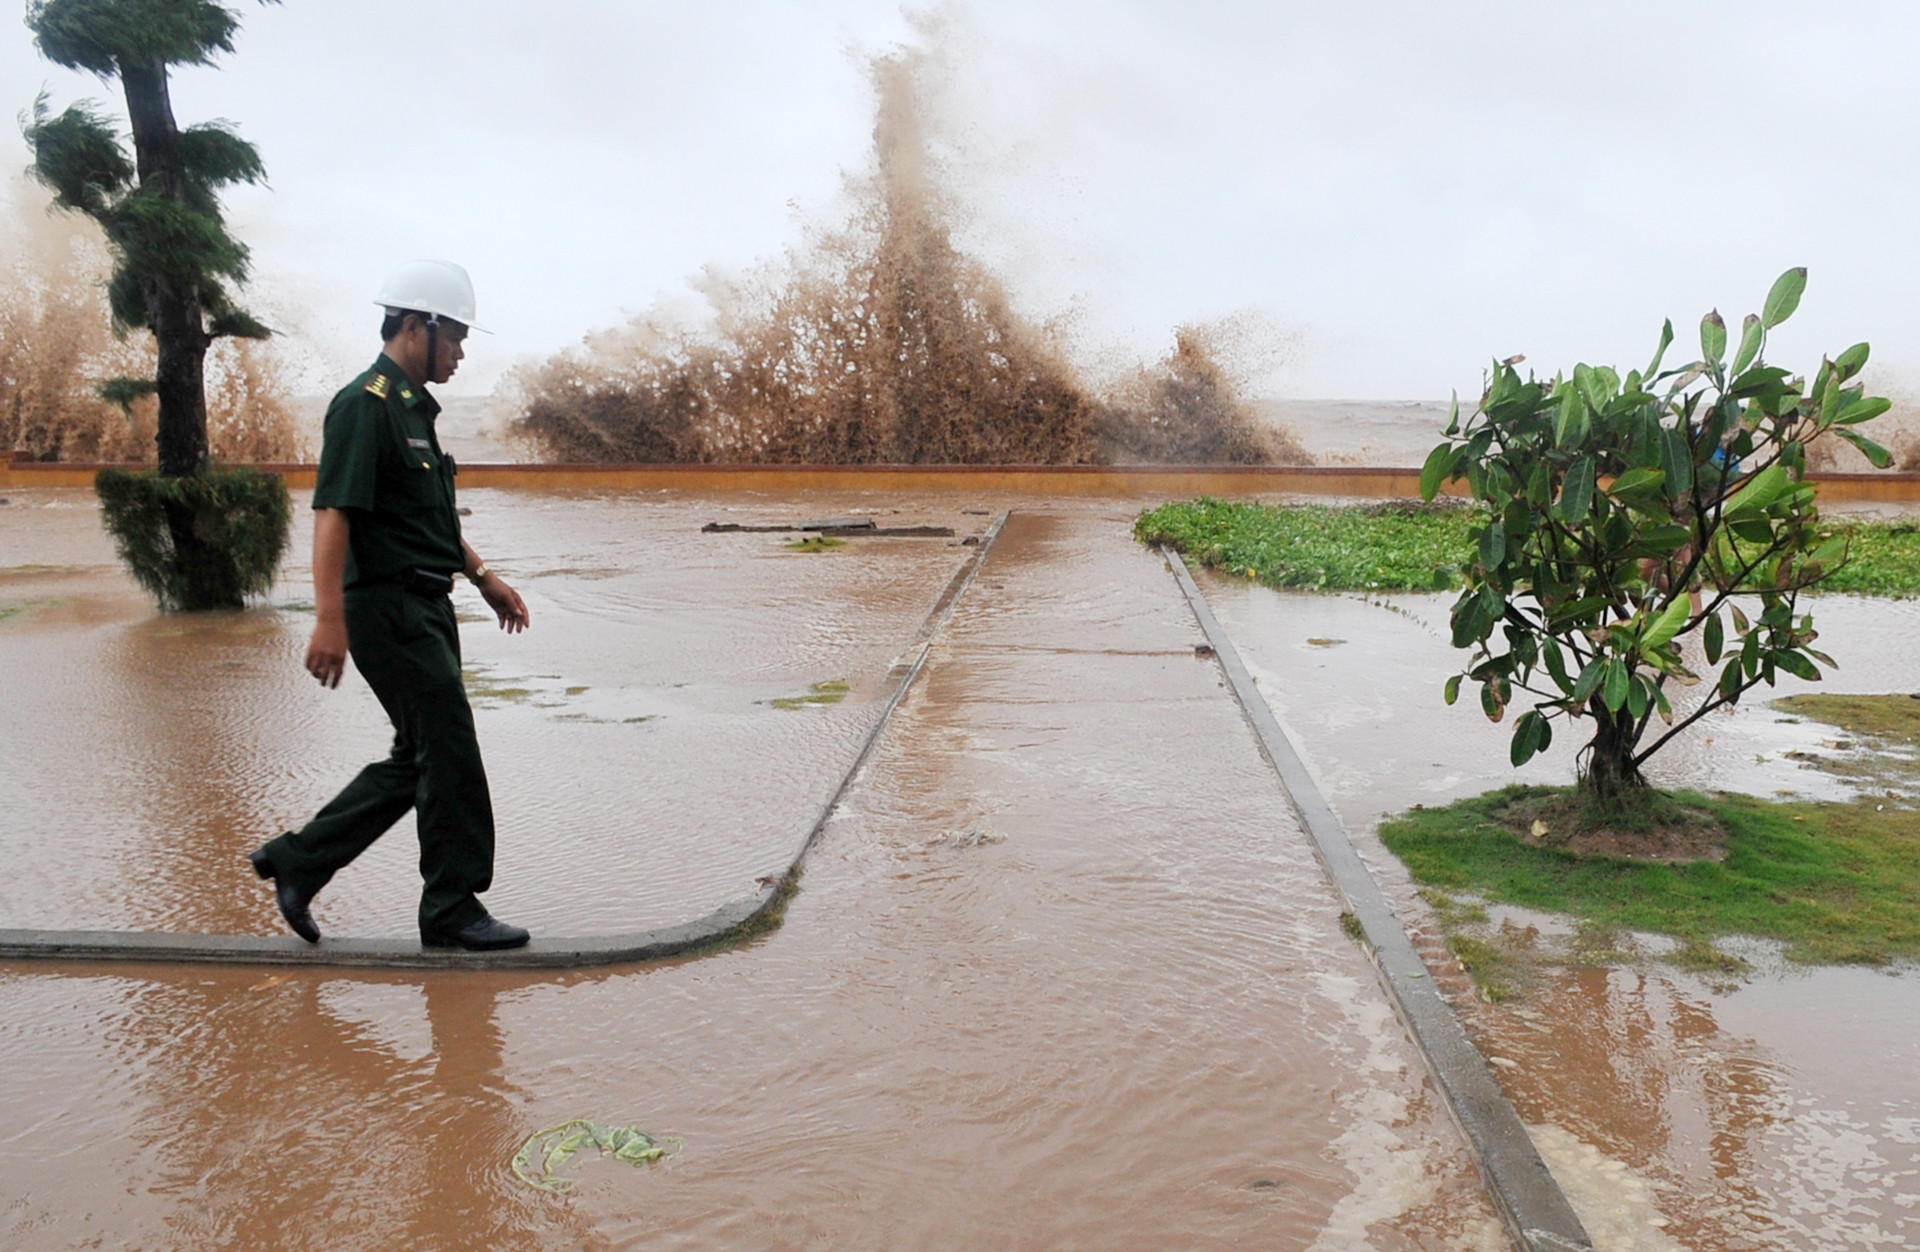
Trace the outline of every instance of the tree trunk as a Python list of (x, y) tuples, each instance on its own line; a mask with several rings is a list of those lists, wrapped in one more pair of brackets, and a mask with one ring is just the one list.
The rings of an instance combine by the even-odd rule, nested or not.
[(1646, 786), (1645, 781), (1632, 758), (1637, 743), (1636, 720), (1625, 706), (1616, 713), (1609, 711), (1600, 697), (1594, 696), (1588, 708), (1596, 720), (1596, 733), (1584, 751), (1586, 759), (1580, 775), (1580, 784), (1602, 807), (1612, 807), (1629, 800)]
[[(159, 473), (168, 479), (201, 474), (208, 462), (204, 376), (205, 357), (209, 344), (197, 286), (180, 284), (163, 274), (151, 274), (143, 282), (149, 325), (157, 343), (156, 388), (158, 407), (156, 446)], [(146, 65), (122, 64), (120, 74), (128, 108), (141, 194), (156, 195), (183, 204), (188, 200), (179, 133), (171, 108), (166, 63), (157, 59)], [(184, 609), (240, 607), (242, 602), (231, 557), (199, 533), (193, 509), (175, 499), (166, 501), (165, 510)]]
[[(158, 404), (157, 454), (162, 476), (184, 476), (200, 472), (207, 460), (204, 360), (210, 341), (205, 329), (198, 290), (191, 285), (184, 288), (157, 273), (144, 280), (149, 322), (158, 346), (156, 381)], [(130, 119), (141, 192), (185, 204), (187, 199), (179, 131), (171, 109), (166, 63), (158, 60), (146, 65), (121, 65), (121, 77)]]

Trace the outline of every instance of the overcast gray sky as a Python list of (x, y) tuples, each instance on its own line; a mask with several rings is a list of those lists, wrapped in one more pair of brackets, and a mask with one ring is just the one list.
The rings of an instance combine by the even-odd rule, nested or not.
[[(1735, 321), (1791, 263), (1812, 270), (1804, 306), (1768, 355), (1795, 368), (1868, 338), (1889, 381), (1920, 380), (1920, 265), (1909, 239), (1920, 154), (1920, 6), (1906, 0), (1523, 3), (968, 0), (950, 7), (937, 45), (940, 149), (962, 214), (961, 243), (1000, 269), (1029, 314), (1073, 312), (1088, 349), (1160, 356), (1175, 325), (1255, 310), (1292, 346), (1272, 388), (1293, 397), (1428, 398), (1476, 391), (1487, 358), (1521, 352), (1546, 372), (1581, 359), (1642, 364), (1666, 315), (1690, 346), (1698, 315), (1716, 304)], [(835, 220), (843, 173), (865, 169), (873, 105), (865, 58), (922, 35), (885, 0), (742, 0), (710, 5), (573, 0), (290, 0), (281, 8), (246, 5), (236, 54), (173, 80), (181, 122), (228, 117), (262, 150), (273, 184), (230, 196), (231, 217), (256, 254), (256, 301), (325, 374), (357, 370), (375, 348), (370, 299), (385, 269), (414, 255), (446, 255), (470, 267), (489, 328), (456, 389), (484, 391), (511, 361), (546, 355), (661, 299), (684, 299), (701, 268), (743, 269), (800, 241), (805, 223)], [(0, 102), (23, 109), (44, 82), (56, 103), (118, 94), (40, 61), (23, 26), (0, 27)], [(27, 162), (17, 130), (4, 128), (0, 161)]]

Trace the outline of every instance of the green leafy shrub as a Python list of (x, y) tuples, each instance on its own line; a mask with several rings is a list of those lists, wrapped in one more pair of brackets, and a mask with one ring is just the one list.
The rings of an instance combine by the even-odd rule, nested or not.
[[(1813, 646), (1818, 635), (1799, 597), (1849, 560), (1849, 539), (1821, 521), (1807, 473), (1806, 444), (1826, 436), (1848, 441), (1883, 468), (1890, 455), (1859, 428), (1891, 407), (1857, 383), (1870, 351), (1864, 342), (1820, 364), (1810, 381), (1764, 362), (1766, 334), (1796, 311), (1807, 271), (1792, 268), (1775, 281), (1761, 314), (1749, 315), (1729, 360), (1727, 326), (1716, 311), (1701, 319), (1699, 360), (1661, 372), (1661, 362), (1674, 337), (1670, 321), (1645, 372), (1578, 365), (1570, 378), (1521, 379), (1512, 360), (1496, 364), (1478, 408), (1463, 425), (1457, 412), (1423, 468), (1422, 492), (1430, 501), (1445, 480), (1464, 477), (1481, 511), (1464, 590), (1451, 611), (1453, 642), (1472, 656), (1444, 690), (1451, 704), (1465, 679), (1479, 684), (1482, 709), (1496, 723), (1523, 694), (1534, 700), (1514, 721), (1510, 758), (1518, 766), (1549, 745), (1555, 721), (1593, 718), (1594, 736), (1583, 752), (1581, 784), (1607, 803), (1642, 786), (1642, 762), (1687, 726), (1783, 671), (1813, 681), (1835, 662)], [(1669, 691), (1701, 682), (1684, 659), (1680, 641), (1698, 632), (1706, 666), (1721, 666), (1698, 705), (1677, 719)], [(1669, 729), (1641, 747), (1655, 718)]]
[(186, 477), (164, 477), (155, 473), (105, 469), (95, 477), (105, 525), (135, 579), (166, 609), (243, 606), (246, 596), (264, 593), (272, 584), (289, 539), (291, 501), (282, 477), (249, 469), (208, 470)]

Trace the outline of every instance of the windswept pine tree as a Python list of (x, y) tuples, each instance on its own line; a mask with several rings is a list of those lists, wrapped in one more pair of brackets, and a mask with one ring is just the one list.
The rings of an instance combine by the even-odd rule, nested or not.
[[(101, 395), (125, 405), (143, 394), (158, 396), (157, 478), (105, 474), (99, 485), (109, 524), (139, 579), (169, 607), (198, 608), (237, 605), (246, 592), (265, 588), (285, 543), (285, 488), (277, 479), (208, 472), (204, 368), (206, 353), (216, 336), (264, 338), (271, 332), (235, 302), (234, 291), (247, 279), (248, 249), (227, 231), (218, 201), (221, 188), (265, 179), (258, 151), (221, 121), (180, 128), (172, 110), (168, 77), (173, 66), (210, 64), (217, 54), (232, 51), (238, 15), (212, 0), (33, 0), (25, 18), (43, 55), (57, 64), (120, 83), (130, 126), (132, 155), (100, 106), (85, 100), (54, 114), (42, 93), (25, 127), (37, 177), (53, 190), (58, 207), (84, 214), (100, 224), (114, 256), (108, 299), (117, 332), (148, 330), (156, 338), (157, 364), (153, 378), (102, 380)], [(275, 512), (282, 518), (277, 538), (254, 525), (271, 527)]]

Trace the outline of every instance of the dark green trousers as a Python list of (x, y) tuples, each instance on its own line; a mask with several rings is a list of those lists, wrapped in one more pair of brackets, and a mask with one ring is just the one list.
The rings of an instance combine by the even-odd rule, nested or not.
[(345, 598), (350, 656), (395, 726), (395, 740), (388, 757), (367, 767), (303, 829), (273, 839), (264, 850), (276, 873), (316, 892), (411, 809), (417, 810), (423, 892), (418, 919), (423, 932), (456, 929), (488, 915), (476, 897), (491, 885), (495, 832), (487, 782), (462, 677), (457, 623), (450, 597), (420, 597), (392, 584), (350, 589)]

